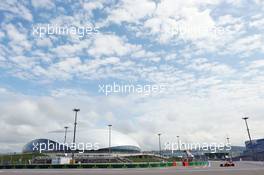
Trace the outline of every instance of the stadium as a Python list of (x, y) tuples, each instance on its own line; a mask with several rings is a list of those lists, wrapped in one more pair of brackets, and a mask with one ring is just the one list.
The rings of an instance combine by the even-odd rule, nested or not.
[[(50, 153), (65, 153), (69, 152), (84, 153), (109, 153), (109, 135), (108, 130), (98, 129), (82, 131), (78, 132), (74, 150), (73, 148), (72, 137), (72, 132), (69, 132), (68, 136), (64, 137), (64, 132), (54, 132), (50, 133), (46, 136), (39, 137), (27, 143), (23, 148), (22, 152), (27, 153), (38, 152), (43, 153), (41, 152)], [(111, 144), (110, 149), (112, 153), (138, 153), (141, 151), (138, 143), (132, 138), (128, 136), (116, 131), (112, 131), (111, 136)]]
[(74, 159), (78, 162), (83, 163), (87, 163), (110, 162), (123, 162), (127, 160), (123, 157), (141, 154), (141, 149), (138, 143), (132, 138), (127, 135), (121, 133), (117, 131), (111, 131), (111, 140), (109, 140), (109, 131), (105, 129), (93, 129), (91, 130), (82, 130), (77, 132), (75, 145), (72, 141), (73, 136), (73, 132), (69, 132), (66, 136), (64, 132), (51, 132), (46, 135), (36, 138), (28, 142), (23, 148), (22, 153), (36, 153), (46, 155), (44, 156), (39, 156), (32, 161), (35, 163), (51, 163), (55, 159), (65, 157), (70, 159), (74, 152)]

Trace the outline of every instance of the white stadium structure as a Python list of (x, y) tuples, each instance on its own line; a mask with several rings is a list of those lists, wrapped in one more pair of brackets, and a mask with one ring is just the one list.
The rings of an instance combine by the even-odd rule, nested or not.
[(70, 152), (74, 151), (80, 153), (80, 152), (89, 153), (107, 153), (110, 149), (114, 154), (114, 152), (121, 153), (140, 153), (140, 147), (138, 143), (132, 138), (126, 135), (116, 131), (112, 130), (111, 133), (111, 140), (110, 138), (111, 145), (109, 150), (109, 130), (105, 129), (93, 129), (89, 130), (85, 130), (77, 131), (76, 136), (76, 142), (75, 149), (71, 149), (73, 140), (73, 132), (67, 132), (66, 142), (64, 144), (65, 138), (64, 132), (50, 132), (44, 136), (38, 137), (31, 141), (26, 144), (23, 148), (24, 153), (36, 152), (55, 153), (61, 153)]

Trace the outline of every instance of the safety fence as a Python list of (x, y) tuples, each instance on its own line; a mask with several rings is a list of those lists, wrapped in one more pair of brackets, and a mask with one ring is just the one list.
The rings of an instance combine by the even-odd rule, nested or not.
[(96, 168), (100, 169), (109, 168), (146, 168), (165, 167), (169, 167), (186, 166), (184, 167), (191, 166), (207, 166), (210, 164), (207, 162), (149, 162), (147, 163), (100, 163), (96, 164), (92, 163), (88, 164), (40, 164), (24, 165), (20, 164), (14, 165), (0, 165), (0, 169), (59, 169), (88, 168)]

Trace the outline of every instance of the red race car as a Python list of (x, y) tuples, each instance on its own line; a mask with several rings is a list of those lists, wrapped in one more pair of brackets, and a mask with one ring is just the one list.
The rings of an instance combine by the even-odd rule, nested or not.
[(231, 161), (227, 161), (224, 163), (220, 164), (220, 167), (234, 167), (236, 165)]

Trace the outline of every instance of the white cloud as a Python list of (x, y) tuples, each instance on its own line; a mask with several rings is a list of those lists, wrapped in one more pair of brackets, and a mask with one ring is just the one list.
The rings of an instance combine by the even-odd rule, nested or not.
[(38, 39), (36, 42), (37, 46), (44, 47), (51, 47), (52, 46), (52, 42), (50, 38), (40, 38), (42, 39)]
[(55, 7), (55, 5), (53, 1), (51, 0), (31, 0), (32, 4), (34, 8), (40, 8), (51, 9)]
[(52, 47), (51, 49), (52, 53), (59, 57), (72, 57), (84, 54), (84, 50), (88, 48), (90, 45), (90, 41), (88, 40), (83, 40), (83, 41), (76, 43), (68, 43), (60, 45), (56, 45), (56, 47)]
[(14, 15), (13, 17), (23, 18), (29, 21), (32, 21), (33, 19), (33, 17), (31, 13), (28, 8), (27, 8), (22, 4), (18, 2), (20, 1), (14, 0), (3, 0), (5, 1), (0, 4), (0, 10), (10, 12)]
[(19, 31), (16, 27), (17, 26), (11, 25), (13, 24), (9, 24), (5, 26), (5, 30), (7, 33), (7, 34), (11, 41), (17, 42), (18, 45), (18, 42), (23, 42), (21, 41), (26, 40), (27, 36)]
[(123, 22), (137, 22), (137, 21), (149, 16), (153, 13), (156, 7), (156, 3), (150, 0), (123, 0), (125, 1), (120, 1), (120, 3), (116, 5), (117, 6), (113, 9), (109, 10), (110, 14), (109, 13), (108, 19), (109, 21), (114, 22), (119, 24)]
[(78, 90), (74, 89), (68, 89), (62, 88), (64, 89), (60, 89), (52, 90), (51, 95), (51, 96), (56, 98), (67, 97), (72, 96), (70, 97), (82, 96), (86, 96), (88, 95), (86, 91), (79, 89)]
[(264, 7), (264, 3), (263, 0), (254, 0), (255, 3), (260, 6)]
[(5, 35), (3, 31), (2, 33), (0, 30), (0, 41), (3, 37), (4, 38)]
[(241, 53), (245, 56), (247, 56), (255, 52), (264, 52), (264, 45), (263, 47), (264, 40), (263, 36), (259, 34), (256, 34), (247, 36), (237, 39), (234, 43), (230, 44), (230, 46), (227, 50), (230, 52), (235, 53)]
[(235, 6), (240, 6), (244, 3), (242, 2), (246, 2), (243, 0), (226, 0), (226, 2), (231, 4)]
[(215, 27), (214, 21), (210, 15), (211, 11), (208, 9), (202, 10), (198, 7), (205, 5), (218, 3), (218, 1), (214, 1), (210, 2), (206, 1), (201, 2), (189, 1), (182, 1), (164, 0), (157, 4), (157, 8), (150, 18), (145, 20), (143, 25), (144, 27), (142, 30), (138, 31), (142, 35), (148, 35), (149, 31), (151, 35), (158, 36), (157, 41), (164, 43), (168, 43), (174, 40), (175, 43), (178, 39), (189, 40), (196, 40), (198, 39), (212, 37), (213, 34), (211, 32)]
[[(77, 106), (81, 109), (78, 119), (78, 131), (88, 127), (97, 128), (105, 124), (105, 128), (110, 121), (114, 129), (123, 133), (131, 136), (137, 140), (144, 150), (156, 148), (156, 140), (154, 136), (159, 132), (163, 133), (163, 142), (174, 140), (176, 135), (180, 135), (184, 141), (195, 142), (206, 142), (210, 143), (216, 141), (220, 142), (225, 139), (226, 134), (230, 135), (233, 145), (243, 145), (241, 138), (246, 139), (246, 132), (241, 127), (242, 122), (241, 117), (244, 115), (251, 114), (253, 110), (255, 115), (251, 118), (259, 122), (263, 122), (262, 113), (263, 100), (255, 96), (248, 96), (248, 92), (252, 91), (253, 86), (241, 89), (245, 84), (236, 85), (234, 84), (226, 91), (227, 95), (218, 89), (212, 89), (212, 94), (208, 97), (202, 97), (186, 96), (176, 92), (167, 96), (156, 98), (144, 98), (133, 96), (111, 96), (107, 97), (101, 96), (90, 96), (81, 90), (63, 89), (52, 91), (53, 97), (44, 96), (40, 97), (33, 97), (17, 94), (8, 95), (8, 100), (0, 102), (0, 108), (2, 112), (0, 116), (1, 121), (0, 128), (9, 133), (8, 137), (5, 135), (1, 135), (1, 145), (7, 144), (14, 151), (20, 151), (23, 145), (32, 139), (43, 135), (47, 135), (49, 131), (60, 130), (66, 125), (73, 126), (73, 117), (72, 108)], [(256, 132), (261, 133), (255, 122), (250, 125)], [(242, 97), (247, 97), (247, 102), (241, 101)], [(16, 110), (12, 110), (11, 104), (16, 105)], [(262, 135), (260, 134), (255, 134), (254, 138)], [(210, 134), (204, 134), (205, 129)], [(2, 99), (7, 98), (1, 94)], [(240, 136), (243, 131), (245, 136)], [(233, 98), (236, 96), (241, 98)], [(129, 120), (126, 116), (130, 116)], [(17, 142), (17, 145), (12, 145)], [(239, 130), (241, 132), (234, 132)]]
[(33, 67), (36, 63), (34, 59), (29, 57), (21, 56), (15, 56), (11, 57), (8, 59), (14, 63), (14, 66), (18, 66), (20, 68), (25, 69), (29, 69)]
[(31, 49), (32, 46), (27, 37), (27, 34), (20, 31), (18, 29), (15, 25), (11, 24), (7, 24), (4, 28), (6, 32), (9, 39), (9, 44), (8, 42), (9, 47), (13, 49), (14, 53), (12, 54), (20, 54), (27, 50)]
[(217, 74), (222, 76), (227, 75), (233, 74), (236, 71), (229, 66), (221, 63), (219, 63), (210, 61), (204, 58), (200, 58), (202, 59), (195, 59), (188, 67), (193, 69), (195, 70), (208, 72), (212, 72), (213, 74)]
[(78, 66), (82, 65), (81, 64), (81, 60), (79, 58), (75, 57), (71, 58), (69, 58), (63, 59), (63, 60), (51, 65), (45, 72), (48, 77), (52, 79), (60, 79), (65, 80), (70, 79), (76, 74), (78, 70)]
[(2, 94), (8, 92), (5, 88), (0, 87), (0, 94)]
[(85, 2), (82, 4), (84, 9), (90, 11), (97, 9), (102, 9), (103, 7), (103, 6), (102, 2), (97, 1), (95, 2)]
[(257, 15), (259, 16), (254, 16), (256, 17), (251, 20), (253, 21), (250, 21), (249, 26), (256, 28), (260, 30), (263, 30), (264, 28), (264, 20), (262, 15)]
[(130, 44), (125, 41), (121, 38), (115, 35), (104, 35), (100, 34), (95, 37), (92, 45), (89, 49), (88, 53), (93, 56), (95, 57), (108, 56), (123, 56), (128, 54), (136, 50), (140, 49), (140, 46)]
[(247, 68), (250, 69), (254, 69), (252, 70), (257, 69), (264, 68), (264, 59), (260, 60), (257, 60), (253, 61), (249, 64)]

